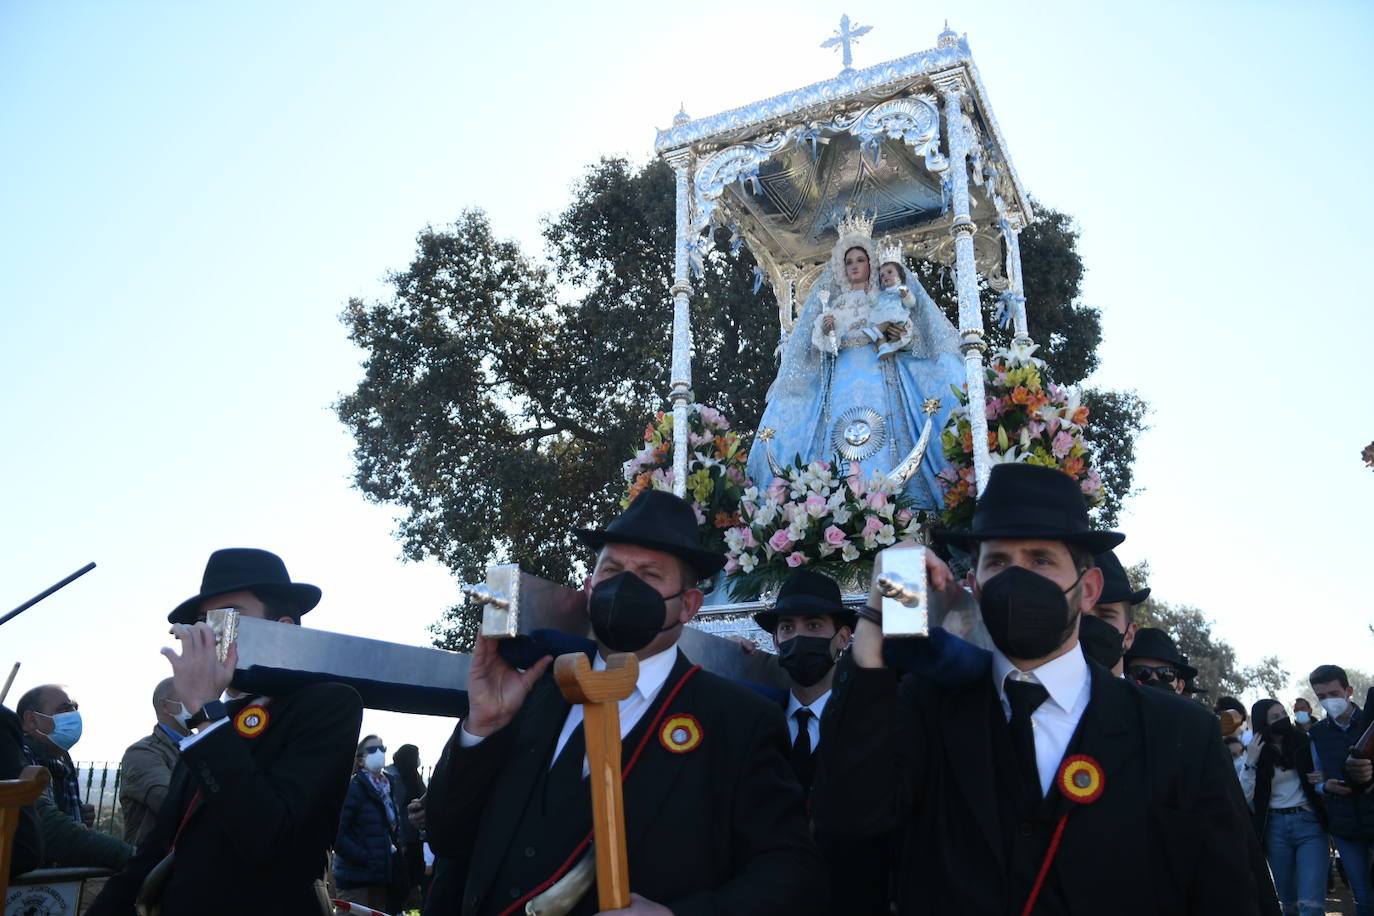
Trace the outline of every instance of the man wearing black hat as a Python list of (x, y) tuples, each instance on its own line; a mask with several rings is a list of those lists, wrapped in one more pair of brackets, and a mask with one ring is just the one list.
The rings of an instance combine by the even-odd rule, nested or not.
[(1156, 628), (1143, 628), (1138, 631), (1131, 647), (1124, 653), (1125, 675), (1136, 683), (1182, 694), (1187, 680), (1197, 676), (1197, 669), (1189, 665), (1180, 653), (1171, 637), (1164, 630)]
[[(724, 556), (700, 549), (699, 528), (690, 504), (664, 491), (644, 491), (605, 531), (577, 530), (580, 539), (597, 552), (595, 569), (585, 583), (590, 621), (598, 645), (593, 667), (604, 668), (606, 655), (632, 651), (640, 660), (636, 692), (620, 703), (629, 883), (635, 899), (627, 914), (790, 914), (823, 912), (826, 888), (823, 865), (807, 832), (799, 790), (788, 769), (786, 734), (778, 708), (756, 692), (696, 668), (675, 646), (683, 626), (698, 612), (704, 596), (695, 583), (723, 568)], [(592, 827), (580, 707), (565, 702), (543, 659), (522, 673), (503, 661), (492, 641), (479, 637), (469, 674), (470, 713), (449, 741), (428, 788), (425, 822), (434, 852), (468, 864), (461, 912), (468, 915), (521, 913), (529, 900), (564, 877), (587, 850)], [(592, 891), (570, 912), (582, 915), (597, 911)]]
[(361, 722), (362, 700), (350, 686), (326, 683), (308, 686), (282, 697), (246, 696), (229, 689), (235, 665), (234, 648), (223, 663), (217, 659), (214, 633), (204, 621), (207, 611), (231, 606), (243, 616), (294, 624), (320, 601), (318, 587), (292, 582), (281, 559), (265, 550), (233, 548), (214, 552), (207, 563), (200, 591), (167, 616), (183, 651), (162, 650), (172, 664), (175, 692), (189, 714), (185, 724), (195, 732), (180, 741), (180, 756), (155, 826), (123, 871), (111, 878), (89, 913), (93, 916), (130, 916), (139, 902), (169, 916), (253, 912), (288, 916), (331, 911), (317, 881), (325, 874), (327, 850), (334, 838)]
[[(1131, 588), (1126, 571), (1113, 551), (1107, 550), (1094, 556), (1094, 565), (1101, 571), (1103, 578), (1103, 589), (1097, 603), (1088, 613), (1112, 626), (1119, 635), (1119, 640), (1115, 646), (1116, 660), (1113, 665), (1107, 665), (1118, 678), (1123, 675), (1122, 653), (1131, 648), (1138, 626), (1133, 619), (1133, 607), (1145, 601), (1151, 592), (1148, 587), (1137, 590)], [(1087, 651), (1090, 644), (1090, 637), (1084, 633), (1079, 633)]]
[[(853, 650), (841, 663), (831, 704), (837, 730), (822, 745), (812, 812), (821, 828), (863, 836), (900, 828), (904, 833), (897, 899), (899, 913), (1278, 913), (1274, 892), (1226, 751), (1216, 739), (1216, 721), (1207, 711), (1158, 691), (1138, 689), (1085, 658), (1078, 642), (1079, 617), (1098, 603), (1103, 583), (1092, 557), (1120, 543), (1122, 534), (1091, 530), (1079, 487), (1060, 471), (1023, 464), (998, 464), (978, 501), (971, 531), (950, 538), (970, 549), (975, 564), (968, 581), (995, 646), (990, 676), (964, 685), (940, 684), (912, 673), (901, 679), (883, 665), (881, 627), (863, 611)], [(1128, 893), (1142, 883), (1149, 893)]]

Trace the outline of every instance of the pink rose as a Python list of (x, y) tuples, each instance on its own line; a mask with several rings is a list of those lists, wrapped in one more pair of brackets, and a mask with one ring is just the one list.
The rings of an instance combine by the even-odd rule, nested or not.
[(768, 542), (769, 547), (778, 552), (783, 552), (791, 548), (794, 542), (790, 536), (787, 529), (779, 529), (770, 538)]
[(913, 513), (907, 509), (901, 509), (896, 512), (896, 517), (898, 521), (904, 524), (910, 522), (913, 517)]
[(805, 500), (805, 509), (808, 515), (814, 518), (818, 518), (826, 511), (826, 501), (823, 497), (813, 494)]
[(867, 500), (870, 507), (876, 509), (880, 509), (888, 504), (888, 497), (886, 493), (881, 491), (875, 491), (868, 494)]
[(741, 541), (743, 545), (750, 548), (757, 547), (757, 545), (752, 528), (745, 527), (740, 530)]
[(1074, 444), (1072, 436), (1066, 431), (1060, 431), (1054, 438), (1052, 444), (1052, 453), (1057, 458), (1064, 458), (1069, 452)]
[(845, 533), (835, 525), (831, 525), (826, 528), (823, 534), (823, 539), (825, 543), (833, 547), (838, 548), (842, 547), (847, 541)]
[(883, 525), (881, 519), (876, 516), (869, 516), (866, 521), (862, 530), (860, 536), (866, 538), (876, 535)]
[(734, 554), (727, 554), (727, 559), (724, 568), (724, 572), (728, 575), (734, 573), (739, 568), (739, 564)]
[(782, 502), (785, 498), (789, 486), (787, 481), (779, 477), (775, 477), (767, 489), (766, 494), (768, 498), (776, 502)]
[(786, 557), (786, 563), (791, 567), (795, 568), (807, 563), (806, 557), (801, 552), (793, 552)]

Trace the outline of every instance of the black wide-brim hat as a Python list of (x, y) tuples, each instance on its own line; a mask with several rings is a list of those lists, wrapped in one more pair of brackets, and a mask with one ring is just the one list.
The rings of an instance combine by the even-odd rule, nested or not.
[(1082, 547), (1096, 554), (1110, 550), (1124, 541), (1125, 535), (1119, 532), (1091, 529), (1086, 504), (1078, 484), (1062, 471), (1020, 462), (996, 464), (991, 470), (986, 488), (977, 499), (971, 530), (964, 532), (940, 532), (941, 540), (967, 550), (973, 542), (992, 539), (1033, 539), (1056, 540)]
[(1180, 677), (1185, 680), (1196, 677), (1198, 673), (1197, 669), (1189, 665), (1168, 633), (1161, 629), (1148, 627), (1137, 630), (1132, 646), (1123, 655), (1125, 664), (1128, 668), (1135, 659), (1144, 658), (1158, 659), (1176, 668)]
[(229, 548), (215, 551), (207, 561), (199, 593), (178, 605), (168, 616), (169, 623), (195, 623), (199, 618), (201, 602), (207, 598), (232, 592), (248, 590), (279, 594), (290, 598), (297, 617), (316, 607), (323, 592), (314, 585), (292, 582), (281, 557), (268, 551), (250, 548)]
[(1120, 561), (1111, 550), (1095, 555), (1094, 562), (1096, 567), (1102, 571), (1104, 582), (1102, 595), (1098, 600), (1098, 604), (1112, 604), (1120, 602), (1127, 602), (1131, 605), (1138, 605), (1148, 598), (1151, 591), (1148, 587), (1137, 590), (1131, 589), (1127, 573)]
[(609, 543), (630, 544), (668, 553), (686, 560), (702, 579), (712, 576), (725, 566), (725, 554), (702, 549), (700, 531), (694, 510), (688, 502), (666, 491), (649, 489), (640, 493), (626, 510), (603, 530), (574, 529), (574, 533), (584, 544), (597, 551)]
[(768, 609), (754, 614), (753, 619), (759, 627), (770, 633), (775, 632), (779, 615), (827, 615), (832, 617), (836, 630), (847, 625), (852, 631), (857, 625), (857, 612), (846, 609), (842, 602), (839, 586), (834, 580), (820, 573), (805, 569), (798, 569), (791, 573), (780, 589), (776, 602)]

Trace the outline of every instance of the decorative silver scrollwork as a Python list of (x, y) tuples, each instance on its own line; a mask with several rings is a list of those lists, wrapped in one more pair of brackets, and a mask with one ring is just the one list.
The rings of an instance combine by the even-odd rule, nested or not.
[(696, 220), (698, 229), (705, 229), (709, 224), (722, 194), (728, 185), (738, 182), (742, 187), (751, 182), (756, 194), (759, 167), (794, 137), (795, 130), (772, 134), (754, 142), (730, 146), (713, 153), (702, 163), (695, 176)]
[(927, 93), (909, 97), (896, 99), (879, 104), (868, 110), (849, 128), (849, 132), (860, 139), (862, 150), (871, 156), (875, 156), (883, 137), (901, 141), (912, 147), (915, 154), (924, 155), (927, 169), (933, 172), (943, 171), (949, 164), (939, 149), (939, 114), (935, 98)]

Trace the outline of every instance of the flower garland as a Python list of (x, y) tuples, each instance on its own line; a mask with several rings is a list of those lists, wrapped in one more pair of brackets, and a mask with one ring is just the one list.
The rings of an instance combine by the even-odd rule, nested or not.
[(865, 480), (858, 462), (850, 462), (848, 477), (834, 472), (839, 463), (816, 462), (803, 466), (799, 460), (780, 477), (776, 477), (763, 492), (753, 485), (743, 492), (742, 523), (724, 532), (727, 555), (726, 571), (732, 599), (753, 600), (778, 587), (796, 567), (805, 565), (837, 580), (844, 587), (866, 587), (877, 551), (916, 534), (922, 519), (910, 497), (900, 494), (882, 471)]
[[(1022, 462), (1059, 469), (1078, 482), (1089, 506), (1099, 505), (1103, 499), (1102, 480), (1092, 465), (1091, 449), (1083, 434), (1090, 410), (1081, 403), (1078, 389), (1048, 382), (1045, 362), (1033, 355), (1038, 346), (1013, 342), (1009, 347), (995, 351), (986, 366), (985, 405), (991, 462)], [(952, 531), (970, 529), (975, 502), (972, 431), (968, 413), (967, 385), (956, 391), (961, 404), (953, 410), (941, 438), (942, 449), (951, 466), (938, 474), (945, 487), (943, 524)]]
[[(747, 452), (738, 433), (731, 431), (729, 422), (717, 409), (694, 403), (688, 407), (688, 440), (691, 451), (686, 486), (700, 528), (703, 549), (725, 552), (725, 531), (740, 522), (741, 499), (749, 482), (746, 474)], [(646, 488), (673, 491), (674, 475), (672, 458), (673, 438), (673, 413), (660, 410), (645, 428), (644, 445), (622, 468), (629, 488), (620, 503), (623, 509)]]

